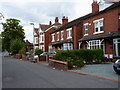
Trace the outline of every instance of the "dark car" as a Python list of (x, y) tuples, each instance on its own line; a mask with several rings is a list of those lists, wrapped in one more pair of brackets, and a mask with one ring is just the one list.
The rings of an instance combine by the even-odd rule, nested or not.
[(113, 58), (117, 59), (113, 65), (113, 68), (116, 73), (120, 74), (120, 57), (115, 57)]

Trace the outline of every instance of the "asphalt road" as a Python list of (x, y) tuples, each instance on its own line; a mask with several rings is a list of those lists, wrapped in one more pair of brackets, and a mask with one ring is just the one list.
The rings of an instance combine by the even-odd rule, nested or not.
[(3, 58), (3, 62), (2, 69), (3, 70), (2, 83), (3, 88), (118, 88), (118, 82), (116, 82), (109, 80), (102, 79), (85, 75), (82, 75), (70, 72), (58, 70), (51, 67), (42, 65), (43, 64), (36, 63), (32, 63), (27, 61), (23, 61), (16, 59), (8, 57), (4, 57), (6, 58)]

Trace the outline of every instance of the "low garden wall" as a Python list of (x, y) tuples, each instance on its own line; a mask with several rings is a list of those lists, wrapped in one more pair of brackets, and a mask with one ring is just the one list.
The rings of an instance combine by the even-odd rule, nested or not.
[(67, 70), (68, 70), (68, 67), (67, 62), (59, 61), (60, 60), (49, 59), (49, 65), (58, 69)]
[(39, 61), (46, 61), (46, 56), (39, 56)]

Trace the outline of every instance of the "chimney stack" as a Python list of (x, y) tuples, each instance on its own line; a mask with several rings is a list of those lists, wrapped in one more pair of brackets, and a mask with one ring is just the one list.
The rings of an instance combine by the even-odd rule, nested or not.
[(52, 25), (52, 22), (50, 20), (49, 25)]
[(97, 2), (97, 0), (93, 0), (92, 7), (92, 13), (94, 13), (98, 11), (99, 11), (99, 6)]
[(55, 18), (55, 23), (59, 22), (58, 17)]
[(62, 24), (67, 24), (68, 22), (68, 17), (63, 16), (62, 20)]

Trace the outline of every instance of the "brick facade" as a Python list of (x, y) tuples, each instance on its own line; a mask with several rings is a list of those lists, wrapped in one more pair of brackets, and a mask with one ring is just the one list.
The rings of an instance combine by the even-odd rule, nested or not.
[[(107, 55), (111, 56), (110, 57), (115, 53), (119, 54), (120, 52), (118, 51), (117, 53), (116, 49), (117, 51), (120, 47), (118, 46), (120, 45), (113, 43), (116, 42), (118, 43), (120, 38), (120, 2), (114, 3), (112, 3), (103, 10), (99, 10), (100, 7), (96, 0), (93, 0), (92, 7), (92, 12), (84, 16), (78, 18), (70, 22), (68, 22), (68, 17), (63, 16), (62, 20), (62, 24), (59, 23), (59, 21), (58, 17), (55, 18), (55, 22), (53, 25), (50, 21), (50, 24), (51, 26), (45, 30), (44, 35), (45, 40), (44, 41), (45, 52), (56, 51), (62, 50), (81, 49), (94, 49), (101, 48), (104, 50), (104, 54)], [(98, 46), (95, 45), (99, 44), (98, 45)], [(44, 44), (39, 44), (42, 45)], [(63, 34), (62, 33), (63, 31)], [(63, 36), (63, 39), (62, 37)], [(93, 43), (95, 44), (92, 44)]]

